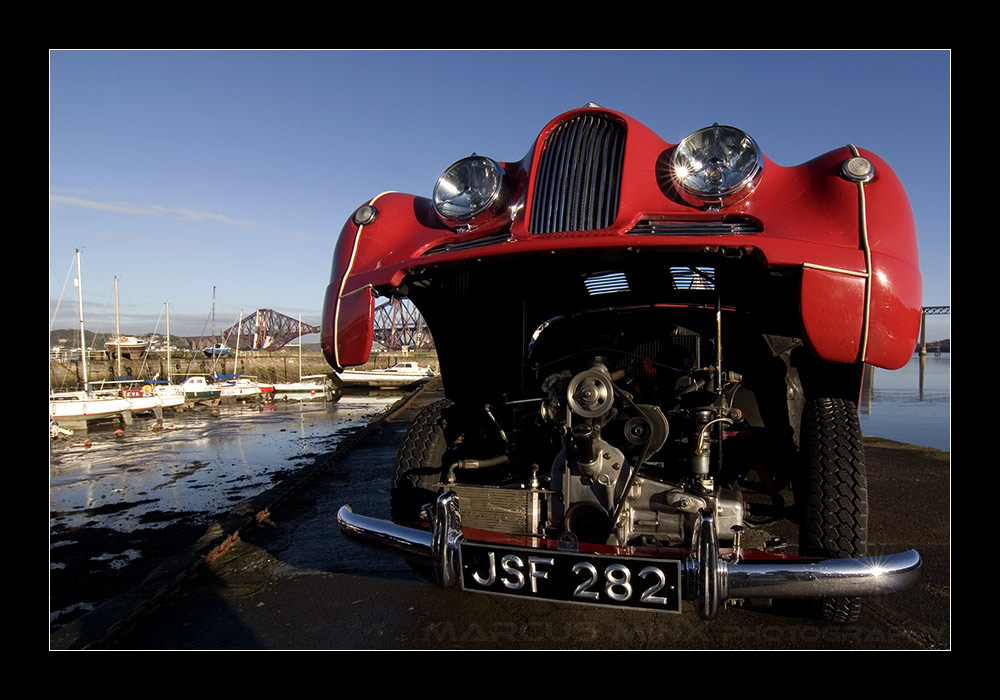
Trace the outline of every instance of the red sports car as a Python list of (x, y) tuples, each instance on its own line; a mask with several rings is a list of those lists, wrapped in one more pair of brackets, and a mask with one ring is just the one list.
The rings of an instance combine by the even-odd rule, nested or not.
[[(401, 554), (440, 583), (484, 592), (672, 612), (691, 600), (706, 619), (732, 598), (816, 598), (827, 620), (855, 620), (862, 597), (910, 588), (919, 578), (920, 556), (912, 551), (876, 559), (866, 557), (867, 499), (864, 452), (856, 409), (865, 363), (894, 370), (913, 354), (920, 322), (921, 286), (913, 217), (904, 188), (891, 168), (872, 152), (848, 144), (793, 168), (771, 163), (749, 133), (715, 123), (672, 144), (624, 114), (591, 104), (562, 114), (547, 124), (521, 160), (504, 162), (473, 154), (446, 168), (429, 197), (384, 192), (358, 208), (341, 231), (325, 301), (322, 340), (327, 359), (335, 369), (366, 363), (373, 343), (373, 300), (378, 295), (406, 297), (419, 308), (435, 339), (446, 398), (422, 410), (409, 430), (394, 467), (390, 523), (341, 509), (340, 528), (348, 537)], [(754, 542), (753, 496), (801, 527), (798, 545), (781, 550)]]

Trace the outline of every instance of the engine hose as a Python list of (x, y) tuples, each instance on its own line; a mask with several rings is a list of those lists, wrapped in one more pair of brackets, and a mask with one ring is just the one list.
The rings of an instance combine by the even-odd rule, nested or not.
[(703, 452), (705, 448), (704, 444), (706, 435), (710, 426), (717, 424), (733, 425), (733, 421), (731, 419), (723, 417), (709, 421), (703, 425), (699, 432), (697, 441), (696, 452), (699, 453)]
[(500, 455), (495, 457), (486, 459), (470, 459), (460, 460), (447, 468), (447, 483), (455, 483), (456, 479), (455, 474), (456, 469), (475, 469), (495, 466), (507, 463), (509, 458), (505, 455)]

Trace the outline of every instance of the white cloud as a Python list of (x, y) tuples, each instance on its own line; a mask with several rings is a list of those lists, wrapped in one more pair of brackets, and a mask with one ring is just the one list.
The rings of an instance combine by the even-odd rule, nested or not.
[(71, 206), (130, 215), (167, 219), (191, 223), (199, 223), (212, 222), (244, 227), (257, 228), (252, 222), (235, 220), (225, 215), (202, 211), (186, 207), (170, 207), (159, 205), (141, 205), (117, 201), (98, 201), (77, 197), (61, 195), (50, 195), (50, 200), (53, 205), (60, 206)]

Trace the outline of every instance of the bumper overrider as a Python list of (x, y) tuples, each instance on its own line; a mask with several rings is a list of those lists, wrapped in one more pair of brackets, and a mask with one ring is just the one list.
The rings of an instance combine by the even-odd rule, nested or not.
[[(472, 546), (483, 548), (482, 544), (469, 542), (463, 535), (458, 499), (453, 492), (443, 493), (430, 508), (431, 530), (423, 530), (357, 514), (347, 504), (337, 513), (340, 533), (357, 543), (402, 557), (415, 564), (429, 568), (435, 581), (446, 588), (458, 584), (471, 590), (679, 613), (681, 600), (694, 601), (701, 618), (712, 619), (726, 599), (763, 599), (855, 597), (866, 597), (906, 591), (921, 581), (921, 556), (915, 551), (872, 557), (821, 560), (803, 559), (776, 559), (746, 560), (720, 555), (718, 536), (713, 512), (703, 509), (689, 557), (678, 561), (654, 560), (639, 556), (608, 558), (550, 550), (524, 549), (523, 554), (510, 547), (500, 547), (479, 558), (475, 572), (463, 571), (462, 551)], [(545, 596), (545, 587), (556, 581), (556, 559), (562, 556), (577, 557), (569, 565), (576, 576), (574, 596)], [(591, 562), (604, 566), (609, 562), (629, 562), (635, 569), (620, 563), (608, 564), (602, 574)], [(651, 579), (653, 586), (640, 591), (640, 577)], [(495, 556), (506, 551), (498, 566)]]

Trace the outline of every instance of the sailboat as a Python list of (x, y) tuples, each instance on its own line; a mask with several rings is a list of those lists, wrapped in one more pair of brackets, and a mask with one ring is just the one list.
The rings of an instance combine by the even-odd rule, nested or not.
[[(116, 360), (116, 374), (118, 381), (114, 383), (119, 387), (118, 393), (122, 397), (129, 399), (132, 412), (153, 411), (159, 415), (162, 408), (179, 406), (184, 403), (185, 398), (183, 393), (167, 390), (166, 386), (158, 389), (153, 383), (133, 380), (125, 380), (122, 376), (122, 357), (128, 355), (125, 351), (125, 337), (120, 334), (119, 323), (118, 277), (114, 278), (115, 306), (115, 330), (116, 338), (114, 342), (105, 344), (115, 347), (113, 355)], [(146, 348), (149, 344), (142, 340), (142, 347)]]
[(70, 392), (50, 392), (50, 421), (57, 423), (69, 423), (86, 429), (87, 422), (91, 420), (121, 416), (127, 421), (131, 418), (132, 404), (130, 399), (121, 396), (97, 394), (91, 391), (88, 380), (87, 359), (82, 300), (82, 277), (80, 269), (80, 252), (78, 248), (75, 253), (77, 272), (75, 281), (78, 291), (78, 313), (80, 328), (81, 366), (83, 381), (83, 390)]
[[(116, 374), (118, 381), (110, 384), (118, 387), (118, 394), (122, 397), (129, 399), (132, 412), (153, 411), (160, 418), (162, 408), (178, 406), (184, 403), (184, 395), (165, 386), (157, 386), (154, 382), (123, 379), (121, 358), (127, 355), (124, 351), (124, 345), (120, 345), (114, 355), (116, 362)], [(114, 278), (115, 305), (115, 321), (116, 347), (124, 339), (119, 330), (119, 314), (118, 277)]]
[(274, 384), (276, 398), (303, 400), (317, 399), (334, 400), (339, 399), (339, 393), (335, 391), (333, 384), (329, 377), (324, 374), (302, 376), (302, 368), (301, 315), (299, 321), (299, 381)]
[(169, 301), (165, 301), (166, 323), (166, 367), (167, 375), (165, 381), (161, 380), (152, 384), (154, 392), (166, 401), (163, 405), (182, 405), (186, 400), (186, 396), (184, 391), (180, 386), (173, 383), (171, 375), (171, 354)]
[[(273, 384), (262, 383), (241, 374), (215, 376), (215, 383), (221, 388), (221, 400), (241, 400), (259, 397), (263, 394), (274, 392)], [(243, 318), (241, 310), (237, 326), (236, 354), (234, 362), (234, 368), (239, 366), (239, 351)]]
[(115, 303), (115, 337), (104, 344), (109, 357), (118, 360), (118, 373), (120, 377), (120, 361), (123, 356), (128, 358), (141, 357), (148, 348), (148, 342), (132, 336), (125, 336), (121, 335), (119, 327), (118, 284), (118, 278), (114, 277)]
[[(230, 351), (229, 347), (224, 342), (217, 342), (213, 345), (203, 350), (204, 354), (208, 357), (219, 357), (228, 355)], [(212, 312), (211, 311), (212, 324), (212, 337), (216, 338), (215, 329), (215, 293), (216, 289), (213, 285)]]

